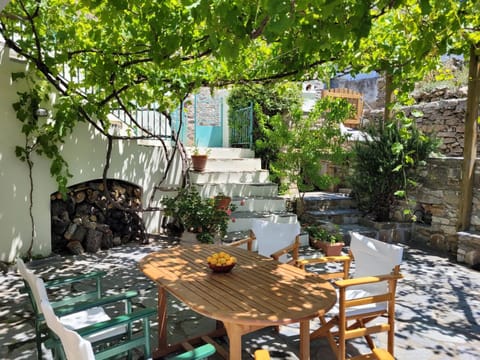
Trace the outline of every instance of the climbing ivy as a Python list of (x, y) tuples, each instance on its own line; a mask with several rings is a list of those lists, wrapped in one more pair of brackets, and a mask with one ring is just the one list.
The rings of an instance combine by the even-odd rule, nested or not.
[[(50, 173), (52, 177), (56, 179), (60, 191), (65, 195), (68, 179), (71, 175), (68, 168), (68, 164), (61, 155), (59, 144), (64, 143), (64, 138), (72, 129), (65, 125), (54, 121), (40, 112), (45, 110), (44, 106), (49, 102), (49, 87), (43, 82), (35, 82), (31, 80), (27, 82), (31, 85), (28, 91), (18, 93), (19, 100), (13, 104), (18, 120), (22, 123), (21, 130), (24, 136), (24, 144), (16, 146), (15, 150), (16, 156), (28, 165), (29, 191), (29, 215), (31, 223), (31, 238), (27, 253), (28, 258), (32, 257), (32, 251), (35, 235), (35, 223), (33, 214), (34, 192), (34, 181), (33, 172), (34, 162), (33, 155), (41, 155), (45, 156), (51, 160)], [(25, 77), (25, 73), (15, 73), (12, 78), (15, 80)]]
[[(16, 146), (15, 153), (19, 159), (33, 165), (32, 154), (44, 156), (51, 160), (50, 171), (51, 176), (56, 180), (60, 191), (65, 195), (68, 180), (71, 176), (69, 169), (68, 164), (62, 156), (60, 147), (64, 142), (65, 137), (73, 131), (74, 122), (68, 122), (68, 117), (63, 115), (61, 109), (55, 114), (55, 120), (48, 114), (40, 114), (41, 111), (46, 111), (49, 101), (50, 87), (44, 82), (35, 82), (29, 81), (31, 88), (27, 91), (18, 93), (19, 100), (13, 104), (18, 120), (22, 123), (21, 131), (25, 137), (25, 142), (23, 146)], [(14, 79), (24, 78), (25, 73), (19, 73), (14, 75)]]

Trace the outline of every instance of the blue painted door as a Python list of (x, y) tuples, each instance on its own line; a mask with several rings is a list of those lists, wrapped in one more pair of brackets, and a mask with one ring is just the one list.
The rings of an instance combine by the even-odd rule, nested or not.
[(195, 113), (195, 144), (199, 147), (223, 147), (223, 98), (213, 98), (208, 94), (203, 94), (201, 93), (194, 96), (195, 106), (194, 105)]

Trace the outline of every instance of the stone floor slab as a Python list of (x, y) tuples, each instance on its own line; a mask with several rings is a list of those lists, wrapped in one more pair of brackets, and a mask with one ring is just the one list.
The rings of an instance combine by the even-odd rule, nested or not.
[[(402, 269), (404, 277), (398, 285), (397, 304), (396, 358), (400, 360), (415, 359), (452, 359), (471, 360), (480, 358), (480, 273), (464, 266), (450, 262), (446, 257), (417, 248), (411, 244), (400, 244), (406, 249)], [(148, 245), (129, 244), (97, 253), (74, 256), (55, 256), (27, 263), (35, 272), (46, 278), (57, 274), (68, 275), (86, 272), (96, 269), (107, 271), (105, 286), (109, 294), (134, 289), (139, 291), (140, 295), (136, 302), (136, 306), (156, 306), (156, 285), (140, 272), (137, 265), (138, 261), (151, 252), (178, 244), (170, 239), (157, 239)], [(12, 268), (8, 273), (0, 276), (0, 359), (36, 359), (33, 323), (31, 319), (31, 312), (26, 295), (19, 292), (23, 282)], [(287, 326), (281, 326), (279, 334), (271, 327), (243, 337), (243, 359), (251, 359), (254, 351), (259, 348), (269, 348), (273, 359), (298, 359), (298, 325), (292, 324)], [(181, 339), (214, 326), (214, 322), (189, 310), (180, 302), (171, 297), (169, 304), (168, 332), (171, 339)], [(317, 340), (311, 343), (311, 359), (335, 359), (325, 340)], [(365, 350), (365, 345), (358, 339), (348, 345), (349, 354), (357, 354)], [(157, 321), (153, 322), (152, 340), (155, 347)], [(385, 339), (380, 338), (376, 341), (381, 345), (385, 343)], [(312, 321), (311, 327), (316, 328), (319, 321)], [(228, 339), (219, 339), (226, 347)], [(45, 351), (46, 359), (51, 357)]]

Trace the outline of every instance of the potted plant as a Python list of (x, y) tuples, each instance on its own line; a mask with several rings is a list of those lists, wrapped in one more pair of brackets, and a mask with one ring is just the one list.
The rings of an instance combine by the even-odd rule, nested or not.
[(317, 249), (321, 249), (326, 256), (336, 256), (340, 255), (342, 250), (344, 246), (343, 237), (341, 233), (337, 229), (333, 231), (326, 228), (321, 225), (311, 225), (305, 228), (309, 236), (309, 242), (311, 246)]
[(218, 208), (214, 198), (202, 198), (198, 192), (194, 187), (182, 188), (175, 197), (167, 198), (162, 201), (165, 216), (171, 217), (173, 222), (179, 228), (180, 232), (187, 231), (195, 233), (197, 240), (203, 243), (213, 243), (216, 235), (222, 237), (226, 234), (232, 211), (236, 208), (234, 204), (230, 204), (225, 208)]
[(219, 194), (215, 196), (215, 206), (219, 209), (227, 210), (229, 207), (231, 203), (232, 199), (230, 196), (227, 196), (222, 193), (219, 193)]
[(201, 172), (205, 170), (208, 157), (210, 151), (208, 148), (203, 155), (197, 146), (196, 146), (193, 151), (193, 152), (191, 156), (192, 166), (195, 171), (197, 171)]

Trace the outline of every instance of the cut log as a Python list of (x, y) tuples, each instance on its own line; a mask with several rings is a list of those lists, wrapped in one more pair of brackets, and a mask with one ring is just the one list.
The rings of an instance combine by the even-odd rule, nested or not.
[(77, 226), (77, 224), (73, 223), (71, 223), (67, 229), (64, 235), (64, 238), (68, 240), (71, 240), (76, 230)]
[(71, 240), (74, 240), (82, 242), (84, 240), (89, 229), (86, 227), (82, 225), (78, 225), (74, 233), (71, 238)]
[(74, 198), (76, 203), (78, 204), (83, 202), (85, 200), (86, 196), (86, 195), (85, 191), (80, 191), (76, 193)]
[(89, 229), (86, 235), (85, 240), (85, 250), (90, 253), (95, 253), (99, 251), (101, 247), (102, 243), (103, 233), (94, 229)]
[(101, 245), (101, 249), (105, 249), (104, 250), (112, 248), (114, 245), (113, 239), (113, 235), (111, 231), (107, 231), (109, 232), (103, 232), (102, 242)]
[(67, 243), (67, 247), (73, 255), (80, 255), (84, 253), (84, 249), (82, 245), (79, 241), (70, 241)]

